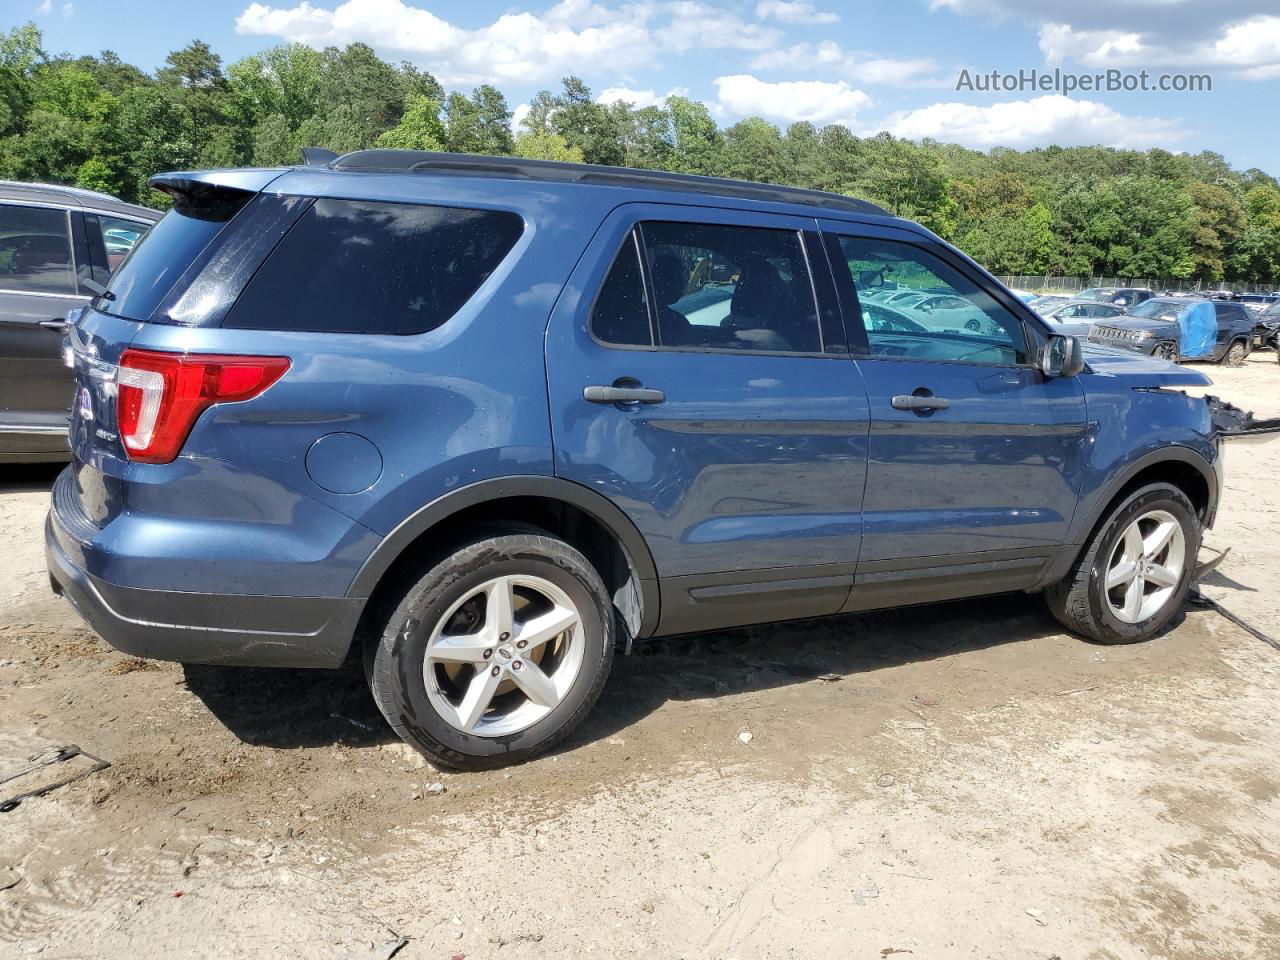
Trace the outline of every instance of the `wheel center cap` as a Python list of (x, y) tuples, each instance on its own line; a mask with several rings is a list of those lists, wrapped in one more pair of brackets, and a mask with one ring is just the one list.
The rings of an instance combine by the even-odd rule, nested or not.
[(511, 647), (506, 645), (502, 645), (497, 648), (498, 655), (505, 660), (511, 660), (513, 657), (513, 651)]

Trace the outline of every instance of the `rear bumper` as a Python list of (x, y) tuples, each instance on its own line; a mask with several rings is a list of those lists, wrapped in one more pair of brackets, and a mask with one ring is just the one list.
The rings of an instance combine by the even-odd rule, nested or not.
[(364, 600), (347, 598), (225, 595), (142, 589), (119, 586), (94, 577), (74, 563), (58, 540), (71, 535), (59, 523), (56, 511), (51, 511), (46, 523), (46, 557), (53, 590), (67, 599), (81, 616), (107, 643), (124, 653), (147, 658), (194, 663), (273, 667), (336, 667), (342, 663), (351, 645)]

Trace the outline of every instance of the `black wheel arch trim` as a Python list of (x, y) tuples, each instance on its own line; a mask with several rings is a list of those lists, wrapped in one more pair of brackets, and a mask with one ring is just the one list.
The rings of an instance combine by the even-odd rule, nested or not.
[(1042, 587), (1061, 579), (1067, 571), (1108, 509), (1125, 486), (1144, 470), (1162, 463), (1177, 462), (1193, 466), (1205, 481), (1209, 496), (1204, 511), (1205, 526), (1211, 523), (1217, 508), (1220, 491), (1220, 478), (1214, 466), (1202, 455), (1192, 448), (1180, 445), (1172, 445), (1151, 451), (1128, 464), (1105, 487), (1103, 493), (1080, 524), (1074, 526), (1073, 542), (1065, 545), (1054, 562), (1049, 565), (1038, 586)]
[(494, 478), (475, 482), (446, 493), (417, 510), (387, 534), (364, 563), (347, 591), (348, 598), (368, 598), (382, 577), (411, 543), (434, 526), (463, 510), (488, 502), (518, 497), (537, 497), (561, 501), (582, 510), (604, 526), (618, 541), (632, 567), (643, 606), (637, 639), (649, 636), (657, 626), (660, 609), (658, 576), (651, 553), (643, 536), (626, 514), (604, 496), (575, 482), (552, 476), (528, 475)]
[(1087, 523), (1078, 529), (1082, 538), (1086, 538), (1093, 530), (1110, 504), (1125, 486), (1142, 471), (1159, 464), (1172, 461), (1188, 464), (1196, 468), (1206, 482), (1208, 497), (1204, 513), (1206, 520), (1215, 515), (1219, 493), (1219, 477), (1212, 464), (1192, 448), (1179, 445), (1172, 445), (1151, 451), (1132, 462), (1107, 485), (1103, 494), (1088, 516)]

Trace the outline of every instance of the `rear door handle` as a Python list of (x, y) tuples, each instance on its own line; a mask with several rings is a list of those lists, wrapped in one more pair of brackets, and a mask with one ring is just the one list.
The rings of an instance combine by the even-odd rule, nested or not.
[(624, 387), (597, 385), (584, 386), (583, 396), (586, 401), (597, 403), (643, 403), (650, 404), (663, 402), (666, 398), (662, 390), (639, 387)]
[(897, 410), (921, 411), (947, 409), (950, 405), (950, 400), (934, 396), (896, 395), (891, 398), (891, 406)]
[(38, 325), (47, 330), (58, 332), (64, 332), (67, 328), (68, 324), (65, 320), (55, 319), (46, 319), (38, 321)]

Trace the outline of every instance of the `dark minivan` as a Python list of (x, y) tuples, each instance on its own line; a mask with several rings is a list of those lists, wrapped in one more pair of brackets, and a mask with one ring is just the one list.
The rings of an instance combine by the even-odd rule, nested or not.
[[(857, 199), (805, 190), (648, 171), (377, 149), (297, 168), (165, 174), (152, 179), (174, 204), (68, 331), (78, 391), (71, 428), (73, 463), (56, 482), (46, 541), (52, 583), (113, 646), (140, 656), (223, 664), (329, 667), (363, 657), (375, 701), (395, 731), (440, 764), (468, 769), (524, 759), (563, 740), (600, 696), (615, 650), (654, 636), (1012, 591), (1039, 591), (1064, 625), (1100, 643), (1147, 640), (1175, 616), (1193, 574), (1202, 529), (1213, 522), (1221, 487), (1218, 433), (1209, 404), (1180, 391), (1208, 378), (1165, 362), (1115, 351), (1083, 352), (1080, 340), (1058, 334), (978, 265), (925, 229)], [(876, 299), (905, 288), (947, 298), (946, 323), (881, 322)]]
[(62, 344), (68, 310), (82, 308), (93, 294), (95, 285), (107, 283), (114, 269), (161, 214), (154, 210), (125, 203), (107, 195), (63, 186), (0, 182), (0, 463), (68, 460), (67, 429), (72, 377), (62, 362)]

